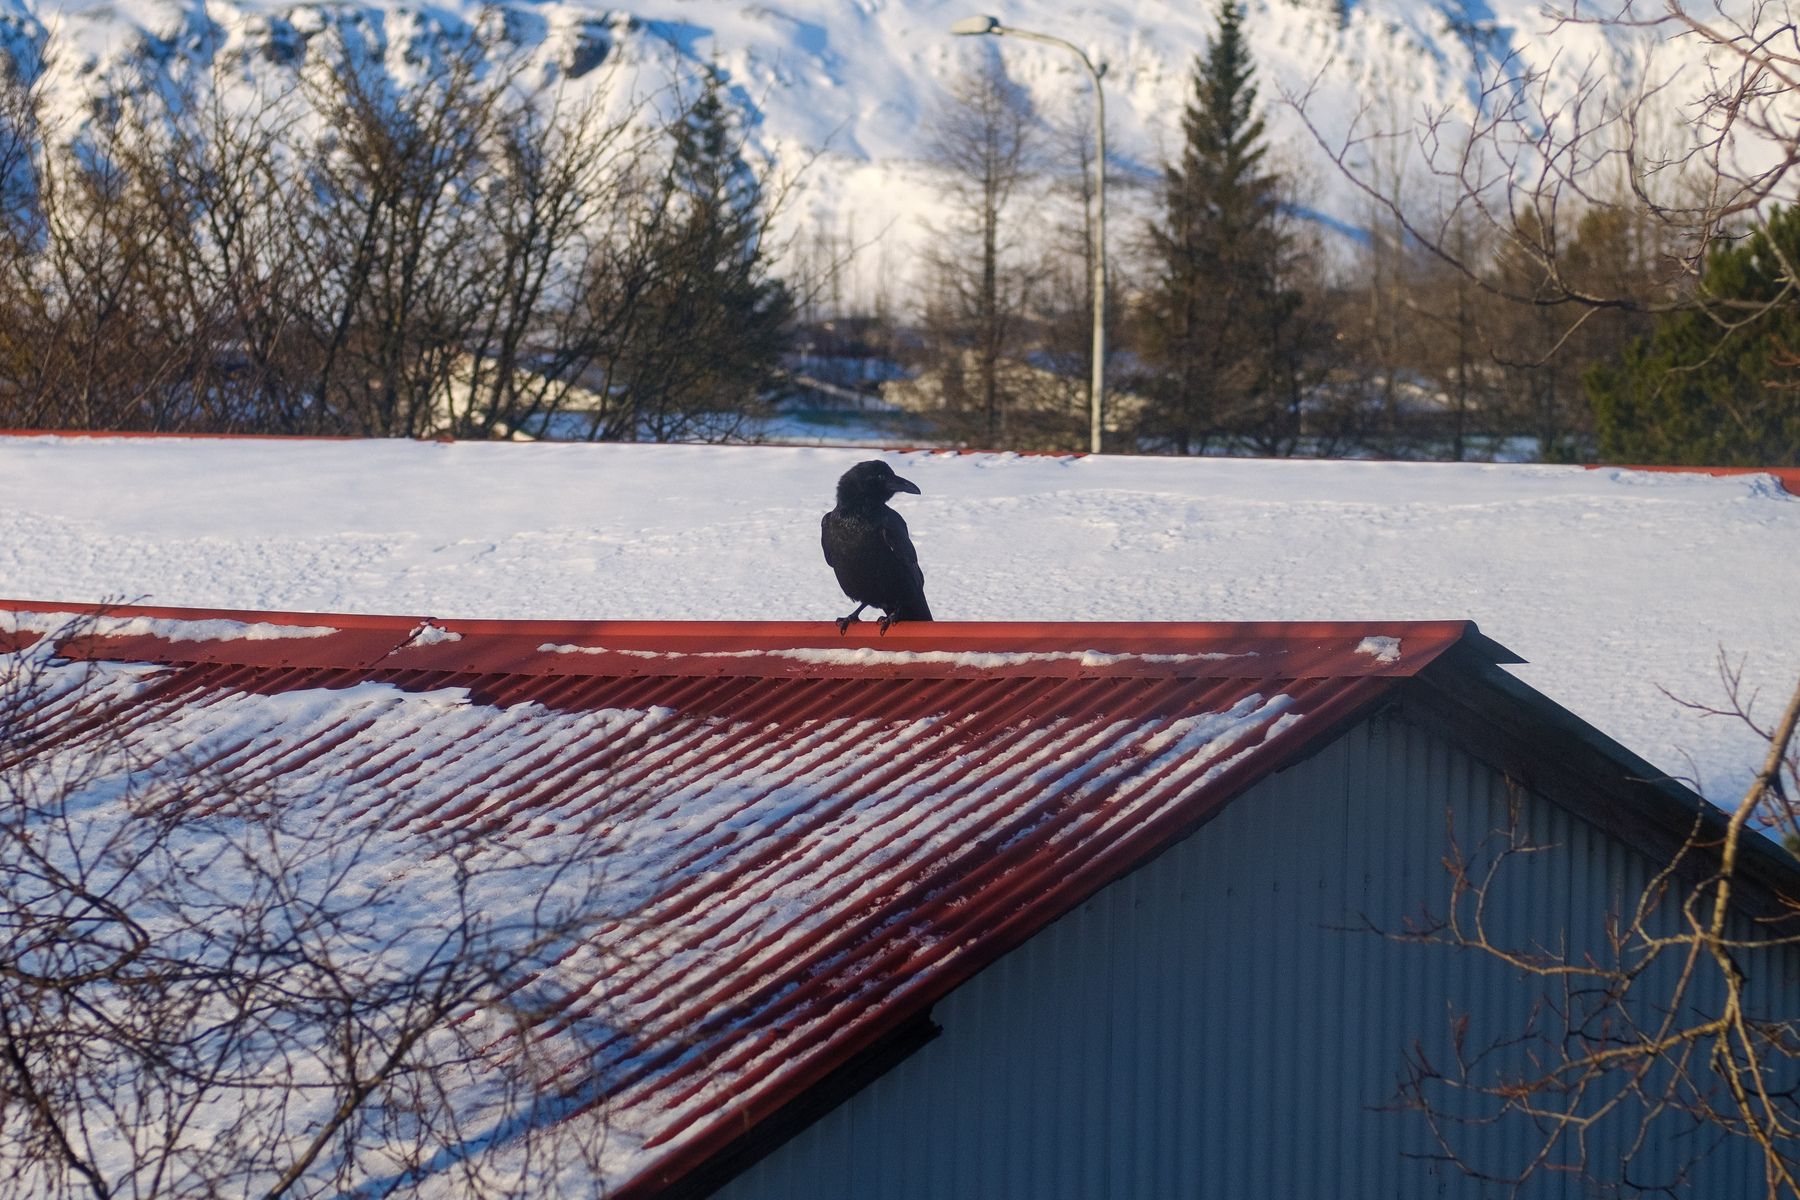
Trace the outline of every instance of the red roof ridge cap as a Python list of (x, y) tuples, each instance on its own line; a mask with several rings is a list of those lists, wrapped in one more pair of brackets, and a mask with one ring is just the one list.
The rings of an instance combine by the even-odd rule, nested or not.
[[(583, 674), (658, 673), (672, 668), (711, 673), (774, 669), (787, 673), (950, 670), (1138, 669), (1233, 661), (1248, 674), (1276, 672), (1322, 675), (1412, 674), (1454, 644), (1472, 645), (1491, 662), (1520, 661), (1466, 621), (1071, 622), (1049, 621), (902, 623), (881, 636), (869, 621), (840, 636), (829, 620), (800, 621), (459, 619), (397, 614), (361, 614), (0, 600), (0, 608), (18, 613), (68, 614), (72, 625), (86, 618), (128, 622), (233, 623), (255, 630), (237, 638), (213, 629), (185, 639), (154, 628), (72, 630), (84, 656), (118, 660), (410, 669), (460, 673)], [(299, 627), (286, 637), (271, 627)]]

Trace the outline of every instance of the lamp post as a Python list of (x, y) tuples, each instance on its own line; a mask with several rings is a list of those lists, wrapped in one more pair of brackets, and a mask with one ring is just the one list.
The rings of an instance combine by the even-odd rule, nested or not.
[(1104, 104), (1101, 80), (1105, 70), (1104, 62), (1098, 68), (1078, 46), (1058, 37), (1004, 26), (995, 16), (979, 15), (958, 20), (950, 26), (951, 33), (961, 36), (1013, 36), (1065, 48), (1077, 56), (1092, 78), (1095, 102), (1096, 166), (1093, 266), (1092, 370), (1090, 392), (1090, 451), (1098, 454), (1102, 447), (1102, 418), (1105, 384), (1105, 305), (1106, 283), (1105, 234), (1105, 167), (1106, 161)]

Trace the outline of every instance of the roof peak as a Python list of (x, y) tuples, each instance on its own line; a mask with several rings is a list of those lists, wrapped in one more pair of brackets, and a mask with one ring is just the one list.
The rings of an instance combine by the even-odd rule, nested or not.
[(1204, 677), (1311, 677), (1410, 676), (1459, 642), (1488, 662), (1521, 662), (1467, 621), (1134, 622), (939, 622), (898, 624), (884, 637), (867, 621), (840, 635), (831, 621), (637, 621), (456, 619), (394, 614), (348, 614), (0, 600), (16, 647), (53, 635), (76, 657), (172, 664), (198, 663), (552, 675), (1095, 675), (1192, 675)]

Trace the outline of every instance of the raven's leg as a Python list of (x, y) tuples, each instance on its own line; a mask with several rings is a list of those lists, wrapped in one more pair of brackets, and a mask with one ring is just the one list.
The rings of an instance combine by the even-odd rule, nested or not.
[(892, 613), (884, 612), (883, 616), (879, 619), (878, 624), (880, 634), (884, 636), (890, 627), (899, 620)]
[[(861, 602), (856, 609), (849, 615), (835, 620), (841, 636), (845, 634), (849, 624), (859, 619), (861, 614), (868, 605)], [(885, 632), (885, 623), (882, 630)]]

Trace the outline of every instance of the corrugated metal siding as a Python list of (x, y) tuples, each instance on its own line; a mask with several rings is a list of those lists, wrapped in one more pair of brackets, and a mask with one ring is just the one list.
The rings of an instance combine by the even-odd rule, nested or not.
[[(944, 1034), (721, 1191), (727, 1199), (855, 1197), (859, 1200), (1092, 1200), (1097, 1197), (1294, 1198), (1361, 1200), (1506, 1195), (1430, 1158), (1435, 1146), (1414, 1114), (1388, 1112), (1409, 1046), (1443, 1057), (1453, 1009), (1471, 1014), (1473, 1042), (1522, 1031), (1538, 988), (1485, 957), (1349, 931), (1366, 918), (1388, 928), (1446, 902), (1447, 818), (1467, 845), (1508, 822), (1507, 782), (1436, 735), (1386, 716), (1361, 724), (1315, 757), (1260, 782), (1213, 821), (1145, 867), (1112, 885), (943, 999), (933, 1012)], [(1604, 947), (1603, 915), (1638, 895), (1651, 876), (1641, 857), (1550, 803), (1531, 798), (1523, 809), (1530, 835), (1555, 850), (1517, 860), (1494, 897), (1494, 922), (1514, 943)], [(1747, 1156), (1714, 1155), (1688, 1194), (1707, 1198), (1756, 1195), (1761, 1178)], [(1475, 1160), (1501, 1169), (1531, 1152), (1530, 1132), (1514, 1121), (1471, 1135), (1460, 1145)], [(1691, 1146), (1664, 1136), (1640, 1159), (1636, 1178), (1645, 1183), (1674, 1170)], [(1523, 1196), (1572, 1197), (1591, 1194), (1577, 1177), (1544, 1172)], [(1635, 1127), (1616, 1127), (1595, 1136), (1590, 1164), (1612, 1160)], [(1789, 969), (1758, 976), (1765, 1004), (1793, 982)]]

